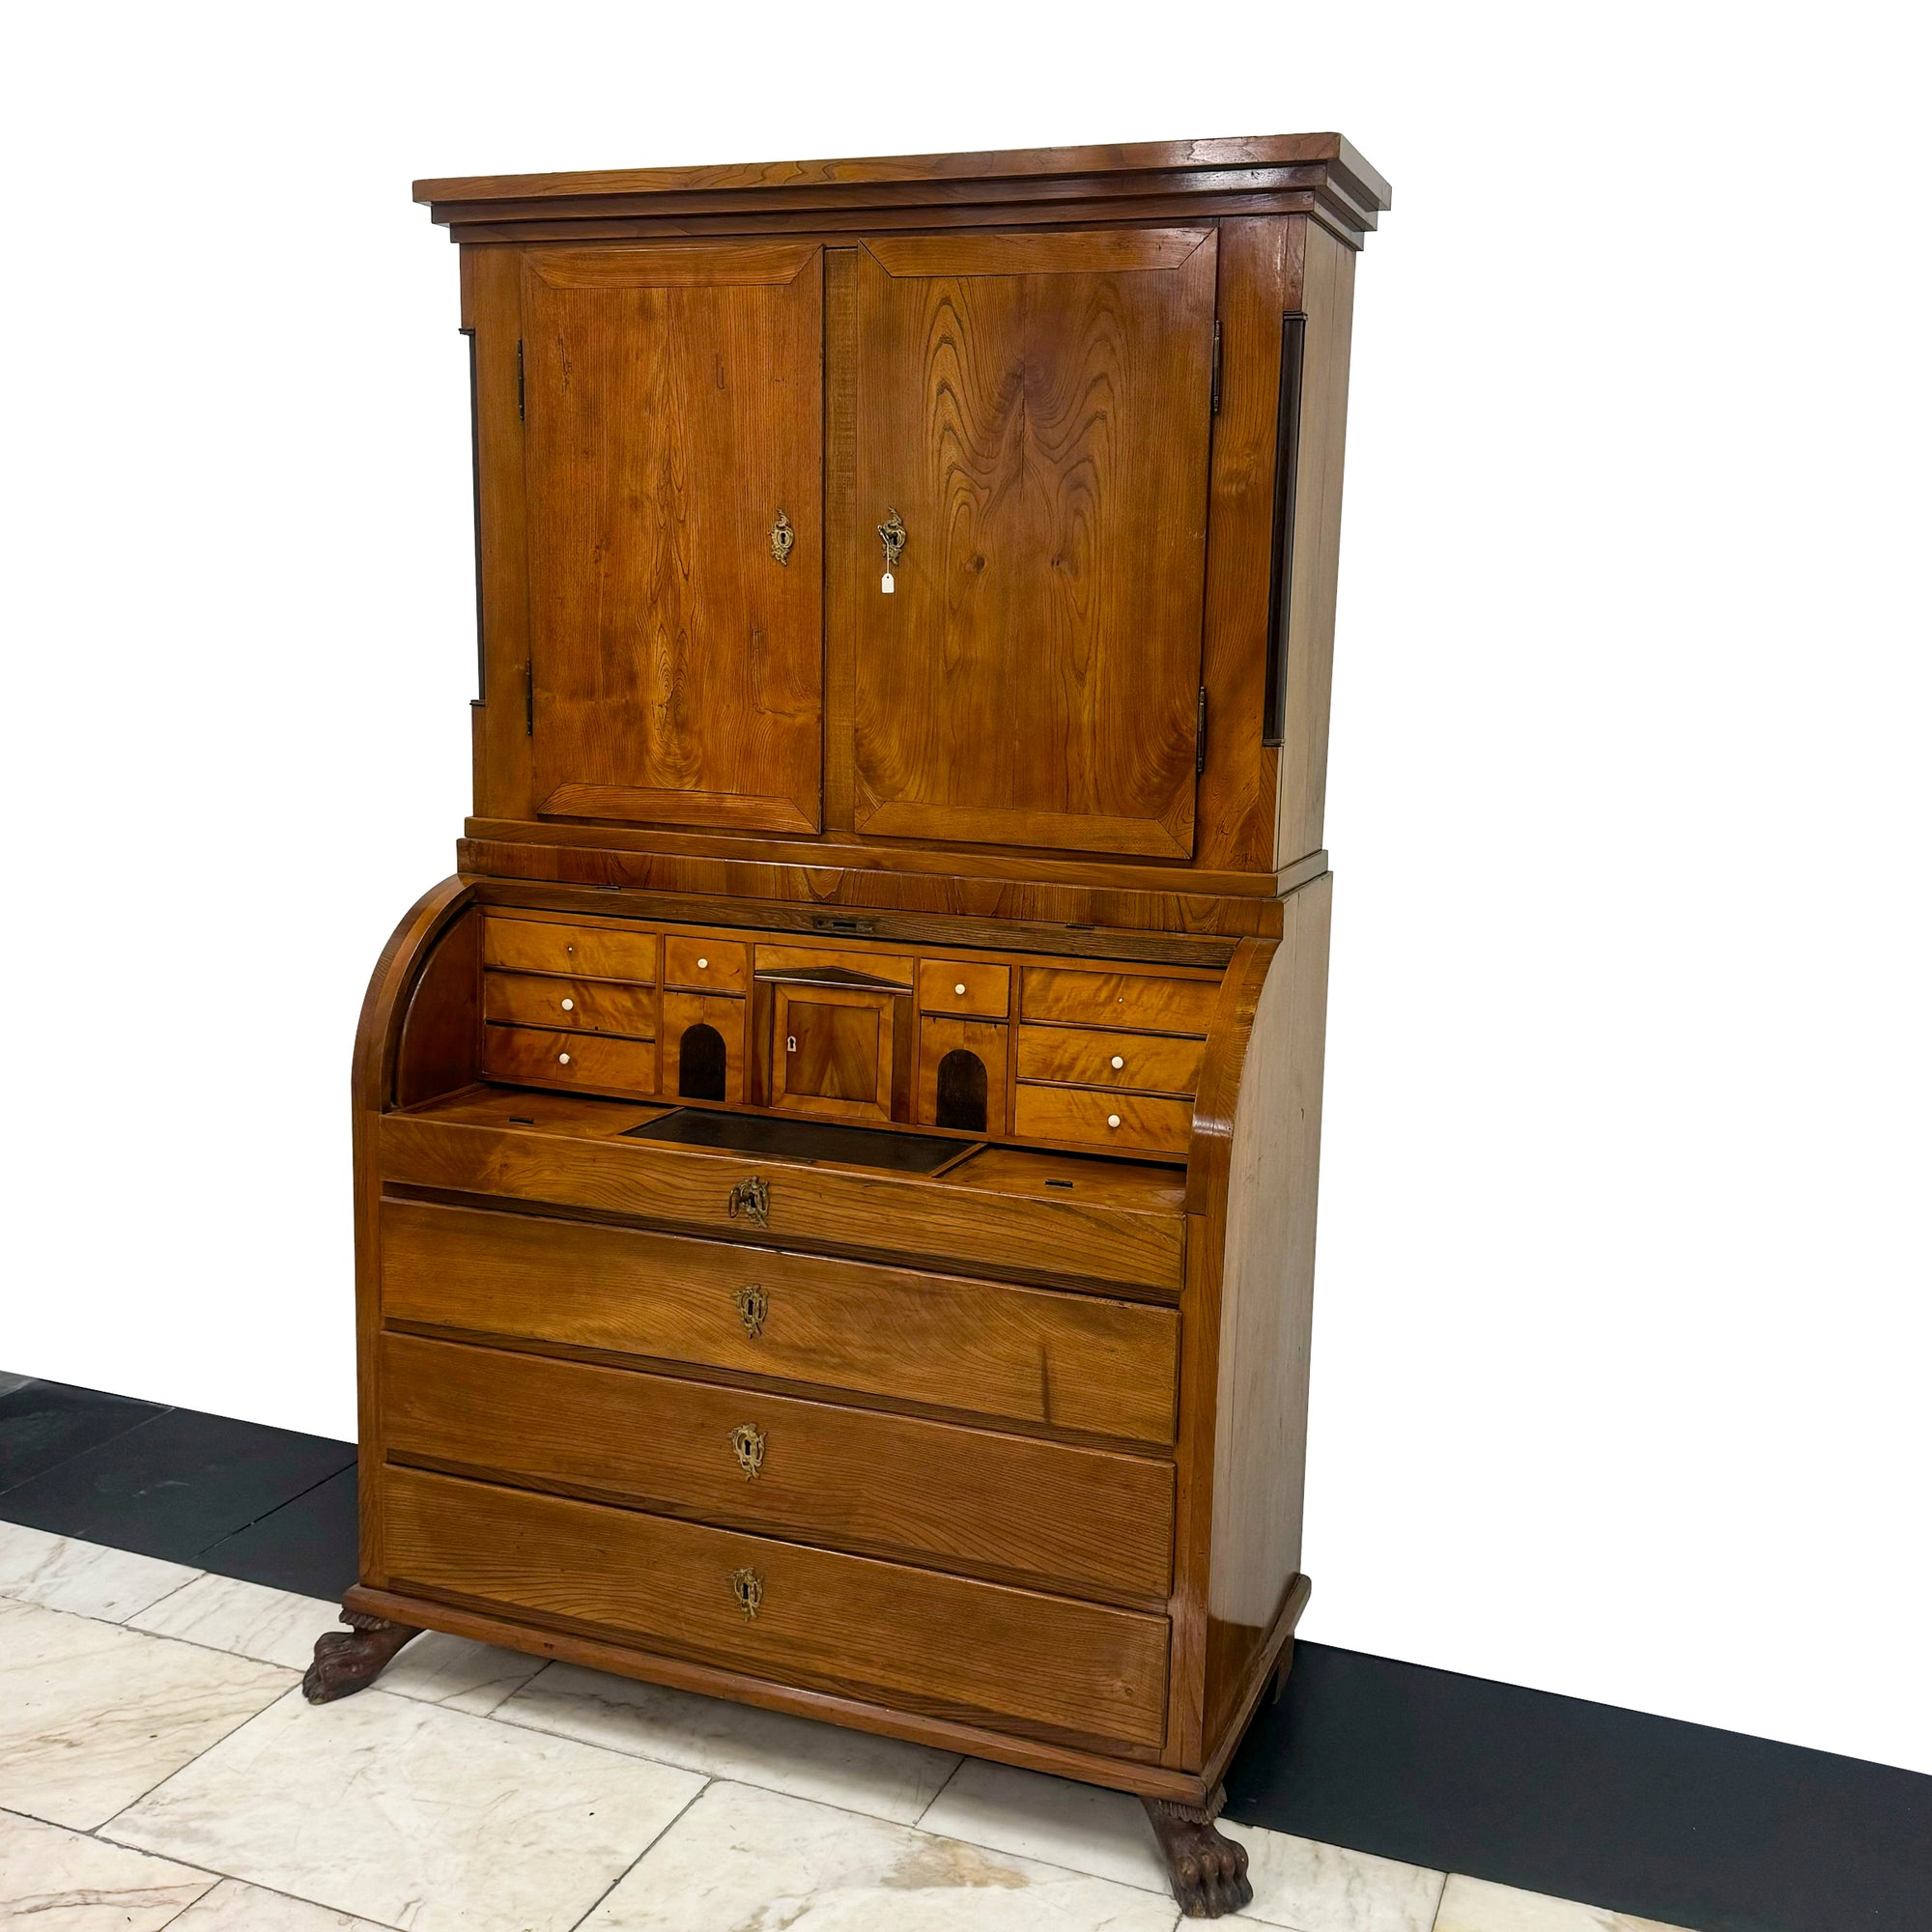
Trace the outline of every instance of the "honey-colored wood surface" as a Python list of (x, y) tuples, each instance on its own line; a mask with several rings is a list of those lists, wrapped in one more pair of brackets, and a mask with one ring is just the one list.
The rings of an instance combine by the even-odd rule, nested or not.
[(921, 1009), (927, 1013), (955, 1014), (1005, 1020), (1009, 1012), (1010, 969), (1004, 965), (960, 960), (929, 959), (921, 962), (918, 987)]
[(859, 988), (781, 983), (774, 990), (771, 1106), (853, 1119), (891, 1120), (892, 1113), (896, 997), (890, 993)]
[(910, 988), (914, 982), (914, 960), (870, 946), (857, 947), (850, 944), (811, 947), (762, 942), (753, 948), (754, 971), (761, 976), (797, 979), (816, 978), (830, 972), (862, 978), (895, 987)]
[(1028, 1020), (1124, 1030), (1206, 1035), (1216, 1007), (1218, 981), (1212, 979), (1162, 978), (1027, 965), (1022, 971), (1020, 1012)]
[(482, 1071), (489, 1078), (537, 1086), (584, 1087), (599, 1092), (648, 1096), (658, 1093), (659, 1051), (655, 1041), (520, 1027), (490, 1025), (483, 1030)]
[(1129, 1150), (1179, 1153), (1186, 1151), (1192, 1128), (1193, 1107), (1187, 1099), (1063, 1086), (1039, 1086), (1021, 1082), (1014, 1091), (1014, 1131), (1023, 1136)]
[(657, 1032), (657, 993), (652, 985), (609, 980), (567, 979), (492, 971), (483, 976), (483, 1009), (486, 1022), (652, 1039)]
[(986, 1117), (979, 1131), (997, 1136), (1007, 1132), (1008, 1065), (1008, 1027), (994, 1022), (926, 1015), (920, 1022), (920, 1056), (916, 1118), (921, 1123), (957, 1125), (940, 1121), (939, 1096), (941, 1063), (953, 1051), (975, 1055), (986, 1071)]
[(1233, 1720), (1252, 1658), (1265, 1638), (1299, 1570), (1332, 881), (1324, 877), (1293, 895), (1289, 928), (1264, 984), (1237, 1076), (1231, 1134), (1223, 1141), (1226, 1181), (1208, 1204), (1225, 1224), (1220, 1238), (1220, 1332), (1214, 1406), (1212, 1559), (1208, 1588), (1206, 1720), (1209, 1737)]
[(1062, 1026), (1023, 1025), (1017, 1031), (1018, 1077), (1024, 1081), (1113, 1088), (1165, 1094), (1192, 1094), (1198, 1082), (1206, 1043), (1199, 1039)]
[[(1165, 1446), (1173, 1437), (1179, 1327), (1173, 1311), (1087, 1294), (1065, 1293), (604, 1225), (392, 1199), (382, 1206), (382, 1308), (386, 1321), (590, 1349), (668, 1363), (738, 1372), (825, 1390), (848, 1391), (1106, 1437)], [(749, 1325), (738, 1297), (754, 1286), (764, 1296), (762, 1317)]]
[[(663, 1518), (403, 1468), (390, 1468), (384, 1483), (392, 1570), (402, 1586), (536, 1611), (688, 1656), (795, 1682), (886, 1693), (976, 1714), (1002, 1715), (1148, 1747), (1159, 1744), (1164, 1718), (1167, 1626), (1161, 1618)], [(761, 1590), (756, 1617), (744, 1614), (732, 1586), (739, 1571), (755, 1572)]]
[(483, 920), (483, 961), (486, 966), (524, 972), (654, 982), (658, 975), (658, 939), (655, 933), (625, 926), (554, 923), (538, 920), (486, 914)]
[(396, 1055), (393, 1091), (395, 1103), (405, 1107), (461, 1088), (476, 1078), (478, 1046), (478, 918), (469, 911), (444, 930), (419, 974), (411, 993)]
[(745, 993), (749, 980), (748, 949), (741, 943), (678, 934), (666, 934), (664, 944), (664, 979), (667, 986), (709, 993)]
[[(740, 998), (668, 990), (662, 996), (663, 1034), (660, 1047), (663, 1090), (668, 1096), (680, 1093), (680, 1053), (687, 1029), (708, 1025), (723, 1040), (725, 1058), (724, 1102), (740, 1104), (746, 1096), (746, 1050), (747, 1029), (746, 1002)], [(667, 941), (668, 959), (672, 942)]]
[(390, 1457), (489, 1472), (696, 1520), (1084, 1595), (1164, 1601), (1170, 1577), (1173, 1468), (1165, 1462), (715, 1384), (394, 1334), (384, 1341), (385, 1435)]
[[(856, 555), (843, 563), (856, 582), (855, 825), (867, 835), (1185, 857), (1192, 841), (1214, 290), (1214, 235), (1155, 230), (1006, 237), (975, 235), (868, 244), (857, 257)], [(881, 592), (884, 554), (874, 529), (895, 510), (907, 530), (891, 595)]]
[[(822, 547), (819, 249), (803, 242), (529, 251), (523, 292), (536, 795), (548, 814), (813, 832), (819, 828)], [(781, 514), (788, 518), (793, 546), (783, 564), (774, 558), (771, 536)]]

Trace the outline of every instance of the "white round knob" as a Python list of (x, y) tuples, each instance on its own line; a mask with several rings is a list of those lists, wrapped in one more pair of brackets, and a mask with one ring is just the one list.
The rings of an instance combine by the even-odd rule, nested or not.
[(566, 1052), (558, 1054), (558, 1061), (559, 1065), (569, 1065), (571, 1056)]
[(708, 967), (708, 958), (701, 956), (696, 961), (697, 968), (705, 971)]
[(1123, 1070), (1124, 1063), (1123, 1057), (1116, 1055), (1111, 1058), (1111, 1065), (1114, 1070)]
[(574, 1010), (574, 1000), (570, 998), (564, 998), (560, 1003), (562, 1010), (567, 1012)]
[(1107, 1119), (1107, 1123), (1110, 1128), (1118, 1128), (1121, 1124), (1121, 1117), (1115, 1114), (1110, 1114)]
[(955, 983), (954, 990), (956, 996), (963, 996), (967, 993), (967, 988), (964, 982)]
[(573, 954), (575, 951), (574, 944), (566, 944), (566, 952)]

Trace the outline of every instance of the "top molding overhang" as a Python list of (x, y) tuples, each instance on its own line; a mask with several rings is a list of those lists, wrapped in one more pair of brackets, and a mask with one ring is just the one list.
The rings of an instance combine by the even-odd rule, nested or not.
[(1254, 214), (1307, 214), (1357, 248), (1391, 203), (1389, 185), (1344, 137), (1332, 132), (1125, 145), (911, 156), (427, 180), (413, 184), (413, 195), (458, 242), (483, 243), (748, 234), (809, 226), (827, 232), (999, 223), (1029, 226)]

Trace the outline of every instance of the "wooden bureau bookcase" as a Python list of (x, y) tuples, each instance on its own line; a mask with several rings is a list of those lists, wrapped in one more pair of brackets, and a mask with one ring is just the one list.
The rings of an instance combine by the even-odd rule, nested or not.
[(1303, 1602), (1299, 1539), (1330, 895), (1322, 808), (1353, 263), (1388, 189), (1343, 139), (1321, 134), (1116, 148), (425, 182), (415, 191), (457, 241), (473, 381), (481, 696), (473, 706), (474, 803), (452, 876), (407, 914), (374, 971), (354, 1064), (360, 1410), (361, 1576), (305, 1681), (316, 1701), (355, 1690), (425, 1627), (1119, 1788), (1145, 1799), (1185, 1910), (1211, 1917), (1247, 1901), (1243, 1853), (1212, 1828), (1222, 1773), (1259, 1701), (1284, 1679)]

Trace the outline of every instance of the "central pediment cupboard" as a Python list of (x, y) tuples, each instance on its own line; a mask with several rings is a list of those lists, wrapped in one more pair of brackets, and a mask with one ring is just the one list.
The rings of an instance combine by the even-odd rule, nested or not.
[(356, 1690), (424, 1627), (1119, 1786), (1146, 1799), (1185, 1910), (1212, 1916), (1246, 1902), (1242, 1853), (1212, 1828), (1221, 1774), (1260, 1698), (1285, 1674), (1300, 1605), (1299, 1520), (1329, 901), (1321, 810), (1353, 262), (1388, 190), (1339, 136), (1308, 135), (1118, 148), (430, 182), (416, 189), (458, 242), (474, 406), (481, 690), (473, 707), (474, 800), (453, 876), (411, 911), (376, 968), (355, 1050), (362, 1575), (306, 1681), (318, 1700)]

